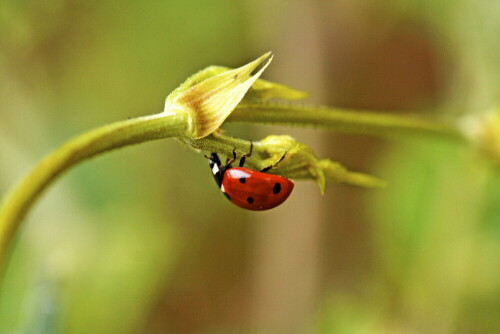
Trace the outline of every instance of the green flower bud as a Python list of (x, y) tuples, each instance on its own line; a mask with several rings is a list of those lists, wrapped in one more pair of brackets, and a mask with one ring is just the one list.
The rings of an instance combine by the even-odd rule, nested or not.
[(318, 185), (322, 194), (326, 191), (326, 181), (331, 181), (365, 187), (382, 187), (386, 185), (385, 181), (366, 174), (350, 171), (340, 164), (328, 159), (318, 159), (313, 152), (311, 148), (304, 144), (300, 143), (290, 136), (284, 135), (279, 136), (275, 135), (270, 135), (254, 145), (257, 146), (261, 157), (264, 156), (260, 167), (273, 164), (286, 152), (285, 158), (276, 168), (271, 171), (293, 179), (313, 179)]
[[(167, 97), (165, 105), (164, 113), (168, 114), (173, 113), (186, 113), (188, 122), (187, 136), (196, 139), (203, 138), (217, 130), (242, 99), (250, 88), (255, 82), (272, 60), (272, 53), (267, 53), (250, 63), (234, 70), (221, 71), (218, 67), (210, 67), (196, 74), (190, 78), (171, 94)], [(258, 70), (255, 74), (251, 75), (257, 68)]]

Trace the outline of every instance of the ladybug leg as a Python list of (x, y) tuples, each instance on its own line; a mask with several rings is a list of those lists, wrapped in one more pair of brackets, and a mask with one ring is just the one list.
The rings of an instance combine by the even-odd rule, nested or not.
[(267, 166), (260, 170), (260, 172), (266, 172), (273, 168), (277, 167), (280, 162), (284, 159), (287, 153), (288, 152), (284, 152), (284, 153), (278, 161), (272, 165)]
[(233, 158), (232, 159), (228, 158), (226, 160), (225, 167), (223, 168), (227, 169), (230, 168), (232, 163), (235, 161), (236, 161), (236, 153), (235, 149), (233, 149), (232, 154), (233, 154)]
[(250, 157), (252, 153), (253, 147), (253, 142), (250, 142), (250, 148), (249, 152), (243, 155), (242, 156), (239, 163), (239, 167), (243, 167), (245, 162), (246, 157)]

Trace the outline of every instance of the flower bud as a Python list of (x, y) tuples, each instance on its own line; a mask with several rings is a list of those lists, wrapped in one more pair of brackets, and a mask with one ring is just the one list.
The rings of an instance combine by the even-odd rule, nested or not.
[[(249, 89), (255, 82), (272, 60), (272, 53), (267, 53), (254, 61), (236, 69), (223, 71), (223, 68), (217, 67), (210, 67), (196, 74), (190, 78), (171, 94), (166, 98), (165, 109), (164, 113), (172, 113), (183, 112), (188, 115), (188, 126), (186, 136), (195, 139), (203, 138), (218, 129), (225, 120), (243, 98)], [(251, 74), (257, 69), (259, 70), (255, 74)]]
[(271, 165), (275, 162), (286, 152), (286, 157), (275, 169), (280, 175), (295, 179), (313, 179), (318, 185), (322, 194), (324, 194), (326, 187), (326, 181), (331, 181), (364, 187), (381, 187), (385, 186), (385, 181), (369, 175), (362, 173), (350, 171), (339, 163), (326, 159), (318, 159), (315, 155), (311, 148), (304, 144), (300, 143), (290, 136), (284, 135), (272, 135), (265, 138), (257, 144), (259, 147), (259, 151), (264, 152), (269, 157), (262, 161), (262, 165)]

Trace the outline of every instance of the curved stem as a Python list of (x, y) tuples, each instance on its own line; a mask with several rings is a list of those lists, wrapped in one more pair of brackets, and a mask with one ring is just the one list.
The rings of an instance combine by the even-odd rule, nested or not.
[(342, 132), (374, 135), (388, 137), (399, 135), (419, 135), (436, 136), (458, 141), (468, 141), (467, 137), (454, 122), (445, 122), (434, 119), (428, 119), (414, 115), (398, 115), (387, 113), (320, 107), (315, 107), (286, 104), (267, 103), (263, 104), (240, 104), (226, 121), (241, 122), (247, 122), (290, 125), (313, 126)]
[[(65, 171), (79, 162), (104, 152), (125, 146), (151, 140), (168, 137), (176, 137), (195, 148), (227, 153), (236, 147), (243, 151), (248, 145), (248, 141), (220, 136), (203, 138), (199, 140), (186, 139), (186, 130), (189, 124), (187, 113), (163, 113), (115, 123), (94, 130), (75, 138), (44, 158), (30, 173), (7, 194), (0, 205), (0, 265), (4, 260), (9, 245), (24, 215), (40, 194), (51, 182)], [(315, 126), (339, 131), (383, 136), (404, 135), (433, 135), (466, 142), (467, 138), (457, 125), (408, 115), (404, 116), (378, 113), (318, 107), (272, 104), (243, 104), (238, 105), (227, 121), (281, 124), (307, 126)], [(362, 178), (356, 177), (349, 182), (355, 184), (364, 182)], [(327, 168), (327, 178), (336, 179), (329, 172)]]
[(65, 171), (79, 162), (104, 152), (125, 146), (147, 141), (168, 137), (174, 137), (185, 133), (187, 121), (184, 114), (168, 114), (162, 113), (154, 115), (118, 122), (98, 128), (74, 138), (47, 156), (36, 165), (33, 170), (16, 185), (11, 190), (4, 198), (0, 206), (0, 264), (3, 263), (9, 244), (18, 228), (21, 221), (28, 209), (50, 183)]

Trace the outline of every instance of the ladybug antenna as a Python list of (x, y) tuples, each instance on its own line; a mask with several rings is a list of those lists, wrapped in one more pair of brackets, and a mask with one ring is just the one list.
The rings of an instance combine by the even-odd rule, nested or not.
[(267, 166), (262, 169), (261, 168), (261, 172), (266, 172), (273, 168), (277, 167), (280, 162), (284, 159), (287, 153), (287, 151), (284, 152), (284, 153), (278, 161), (272, 165)]
[(219, 158), (217, 154), (218, 153), (211, 153), (211, 155), (210, 156), (204, 155), (204, 157), (208, 159), (210, 164), (215, 164), (219, 166), (221, 165), (220, 159)]

